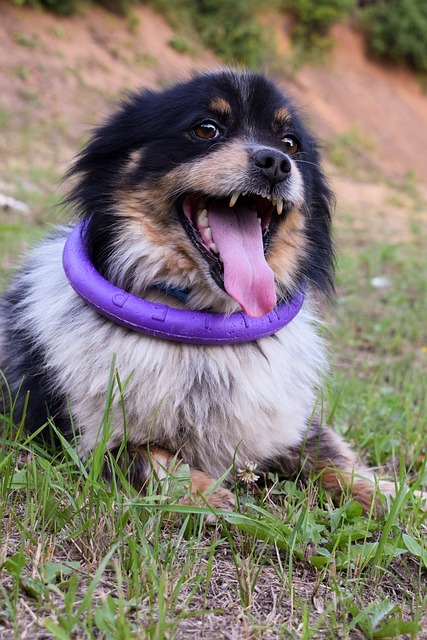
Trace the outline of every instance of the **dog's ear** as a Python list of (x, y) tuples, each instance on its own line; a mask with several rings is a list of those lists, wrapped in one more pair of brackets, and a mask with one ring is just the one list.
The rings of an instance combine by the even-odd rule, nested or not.
[(332, 219), (335, 208), (335, 197), (322, 170), (318, 141), (312, 134), (310, 130), (302, 121), (300, 114), (293, 111), (293, 122), (296, 134), (303, 142), (303, 149), (296, 162), (303, 178), (304, 188), (304, 202), (302, 206), (305, 220), (305, 234), (308, 241), (307, 252), (304, 260), (300, 267), (300, 272), (303, 279), (309, 286), (311, 285), (327, 295), (333, 294), (334, 288), (335, 255), (332, 234)]
[(303, 173), (306, 186), (305, 214), (306, 224), (306, 234), (308, 241), (308, 255), (302, 266), (303, 277), (309, 285), (313, 285), (322, 292), (331, 295), (334, 291), (335, 254), (332, 233), (332, 217), (335, 207), (335, 198), (321, 169), (319, 155), (314, 142), (312, 150), (299, 166)]
[(156, 100), (156, 93), (148, 90), (129, 95), (119, 106), (115, 113), (110, 116), (105, 123), (94, 129), (90, 138), (65, 176), (66, 179), (72, 179), (74, 183), (66, 200), (66, 204), (73, 206), (81, 217), (92, 216), (97, 213), (100, 208), (104, 211), (111, 205), (114, 188), (117, 188), (117, 179), (121, 172), (128, 162), (132, 152), (142, 147), (150, 135), (150, 123), (152, 119), (153, 105)]

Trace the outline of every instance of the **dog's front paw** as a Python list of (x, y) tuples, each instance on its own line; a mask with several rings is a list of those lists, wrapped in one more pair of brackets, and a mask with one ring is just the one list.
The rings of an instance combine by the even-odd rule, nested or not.
[[(222, 486), (214, 487), (217, 481), (213, 478), (203, 472), (197, 470), (191, 469), (191, 484), (189, 493), (180, 500), (180, 504), (190, 504), (209, 507), (215, 510), (229, 511), (233, 511), (236, 503), (235, 495), (229, 490)], [(207, 522), (212, 523), (218, 520), (213, 512), (206, 517)]]
[(223, 487), (219, 487), (219, 488), (210, 495), (209, 495), (207, 500), (209, 505), (213, 508), (228, 511), (233, 511), (236, 503), (235, 495), (229, 490)]
[(355, 499), (361, 503), (367, 513), (373, 505), (375, 515), (380, 516), (384, 511), (384, 501), (380, 499), (388, 496), (394, 499), (402, 497), (404, 502), (411, 498), (417, 501), (419, 500), (422, 509), (427, 511), (427, 493), (422, 491), (411, 491), (406, 485), (403, 496), (401, 492), (401, 487), (390, 481), (381, 480), (373, 481), (375, 480), (357, 479), (354, 483), (352, 489), (352, 494)]
[[(412, 497), (414, 501), (419, 502), (422, 510), (427, 511), (427, 492), (416, 490), (410, 490), (406, 484), (405, 489), (405, 503), (407, 499)], [(400, 492), (400, 487), (393, 482), (387, 481), (379, 481), (378, 486), (379, 490), (381, 494), (386, 496), (388, 495), (395, 499)]]
[(196, 504), (200, 506), (208, 506), (214, 509), (229, 511), (233, 511), (236, 502), (234, 494), (224, 487), (220, 487), (211, 493), (210, 494), (209, 490), (205, 493), (198, 493), (193, 490), (187, 495), (180, 500), (180, 504)]

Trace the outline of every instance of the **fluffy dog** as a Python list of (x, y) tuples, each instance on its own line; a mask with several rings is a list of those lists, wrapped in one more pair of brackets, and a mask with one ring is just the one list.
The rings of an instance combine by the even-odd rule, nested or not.
[[(77, 436), (80, 455), (87, 458), (99, 440), (112, 360), (124, 385), (125, 414), (116, 397), (108, 448), (121, 454), (120, 462), (139, 491), (151, 475), (162, 476), (182, 461), (190, 466), (192, 494), (208, 490), (235, 463), (237, 469), (249, 461), (260, 471), (274, 470), (293, 478), (318, 474), (325, 488), (338, 495), (345, 489), (369, 509), (375, 481), (372, 473), (356, 466), (355, 456), (341, 438), (312, 415), (326, 364), (323, 342), (317, 330), (313, 297), (333, 290), (333, 249), (330, 230), (333, 198), (321, 170), (316, 142), (287, 97), (265, 76), (228, 70), (200, 76), (161, 92), (143, 91), (130, 96), (107, 122), (96, 130), (70, 172), (74, 182), (68, 200), (79, 217), (86, 220), (86, 243), (93, 264), (100, 275), (123, 291), (160, 305), (227, 316), (243, 310), (247, 319), (270, 315), (276, 304), (292, 300), (298, 291), (304, 293), (304, 306), (290, 323), (271, 335), (237, 344), (188, 344), (142, 334), (102, 316), (76, 293), (68, 281), (62, 265), (63, 247), (72, 228), (63, 228), (35, 248), (5, 294), (1, 304), (1, 365), (16, 401), (15, 414), (18, 419), (29, 391), (26, 420), (29, 430), (39, 429), (50, 415), (67, 439)], [(208, 498), (212, 506), (231, 508), (234, 495), (221, 485)], [(383, 492), (393, 492), (393, 486), (382, 482)]]

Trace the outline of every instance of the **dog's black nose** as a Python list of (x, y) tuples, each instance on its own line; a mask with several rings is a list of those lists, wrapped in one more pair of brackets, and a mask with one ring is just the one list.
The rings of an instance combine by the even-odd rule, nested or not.
[(280, 151), (272, 149), (263, 149), (256, 152), (252, 158), (254, 164), (263, 176), (267, 178), (272, 186), (285, 180), (289, 176), (291, 169), (291, 163), (289, 157)]

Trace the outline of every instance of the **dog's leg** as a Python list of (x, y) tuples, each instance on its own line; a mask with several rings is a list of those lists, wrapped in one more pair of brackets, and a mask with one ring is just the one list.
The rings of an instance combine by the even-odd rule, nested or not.
[[(337, 497), (344, 493), (348, 493), (359, 502), (366, 512), (372, 508), (376, 486), (381, 494), (395, 496), (395, 484), (391, 482), (376, 479), (372, 471), (360, 465), (356, 455), (345, 441), (341, 438), (331, 429), (321, 424), (309, 438), (306, 444), (307, 457), (313, 460), (315, 473), (320, 475), (320, 481), (325, 488)], [(381, 505), (378, 497), (374, 505), (377, 515), (381, 510)]]
[[(168, 475), (173, 475), (183, 462), (165, 450), (155, 447), (148, 447), (127, 445), (117, 462), (128, 480), (137, 491), (144, 491), (150, 479), (160, 482), (167, 479)], [(215, 509), (232, 510), (235, 504), (234, 495), (227, 489), (221, 486), (213, 488), (217, 480), (206, 473), (190, 466), (190, 477), (188, 485), (189, 495), (180, 500), (180, 504), (196, 503), (202, 506), (208, 505)], [(109, 462), (106, 462), (104, 473), (107, 479), (111, 479), (111, 470)], [(112, 455), (117, 454), (117, 450), (112, 451)]]
[(292, 477), (299, 477), (305, 482), (310, 475), (318, 476), (322, 486), (330, 492), (335, 498), (347, 492), (360, 503), (365, 511), (369, 511), (373, 505), (377, 514), (382, 510), (378, 497), (373, 504), (375, 490), (377, 487), (381, 494), (395, 496), (395, 483), (385, 481), (378, 481), (372, 471), (359, 465), (356, 456), (345, 441), (328, 427), (314, 422), (311, 426), (300, 449), (292, 451), (292, 455), (287, 456), (280, 460), (281, 471)]

